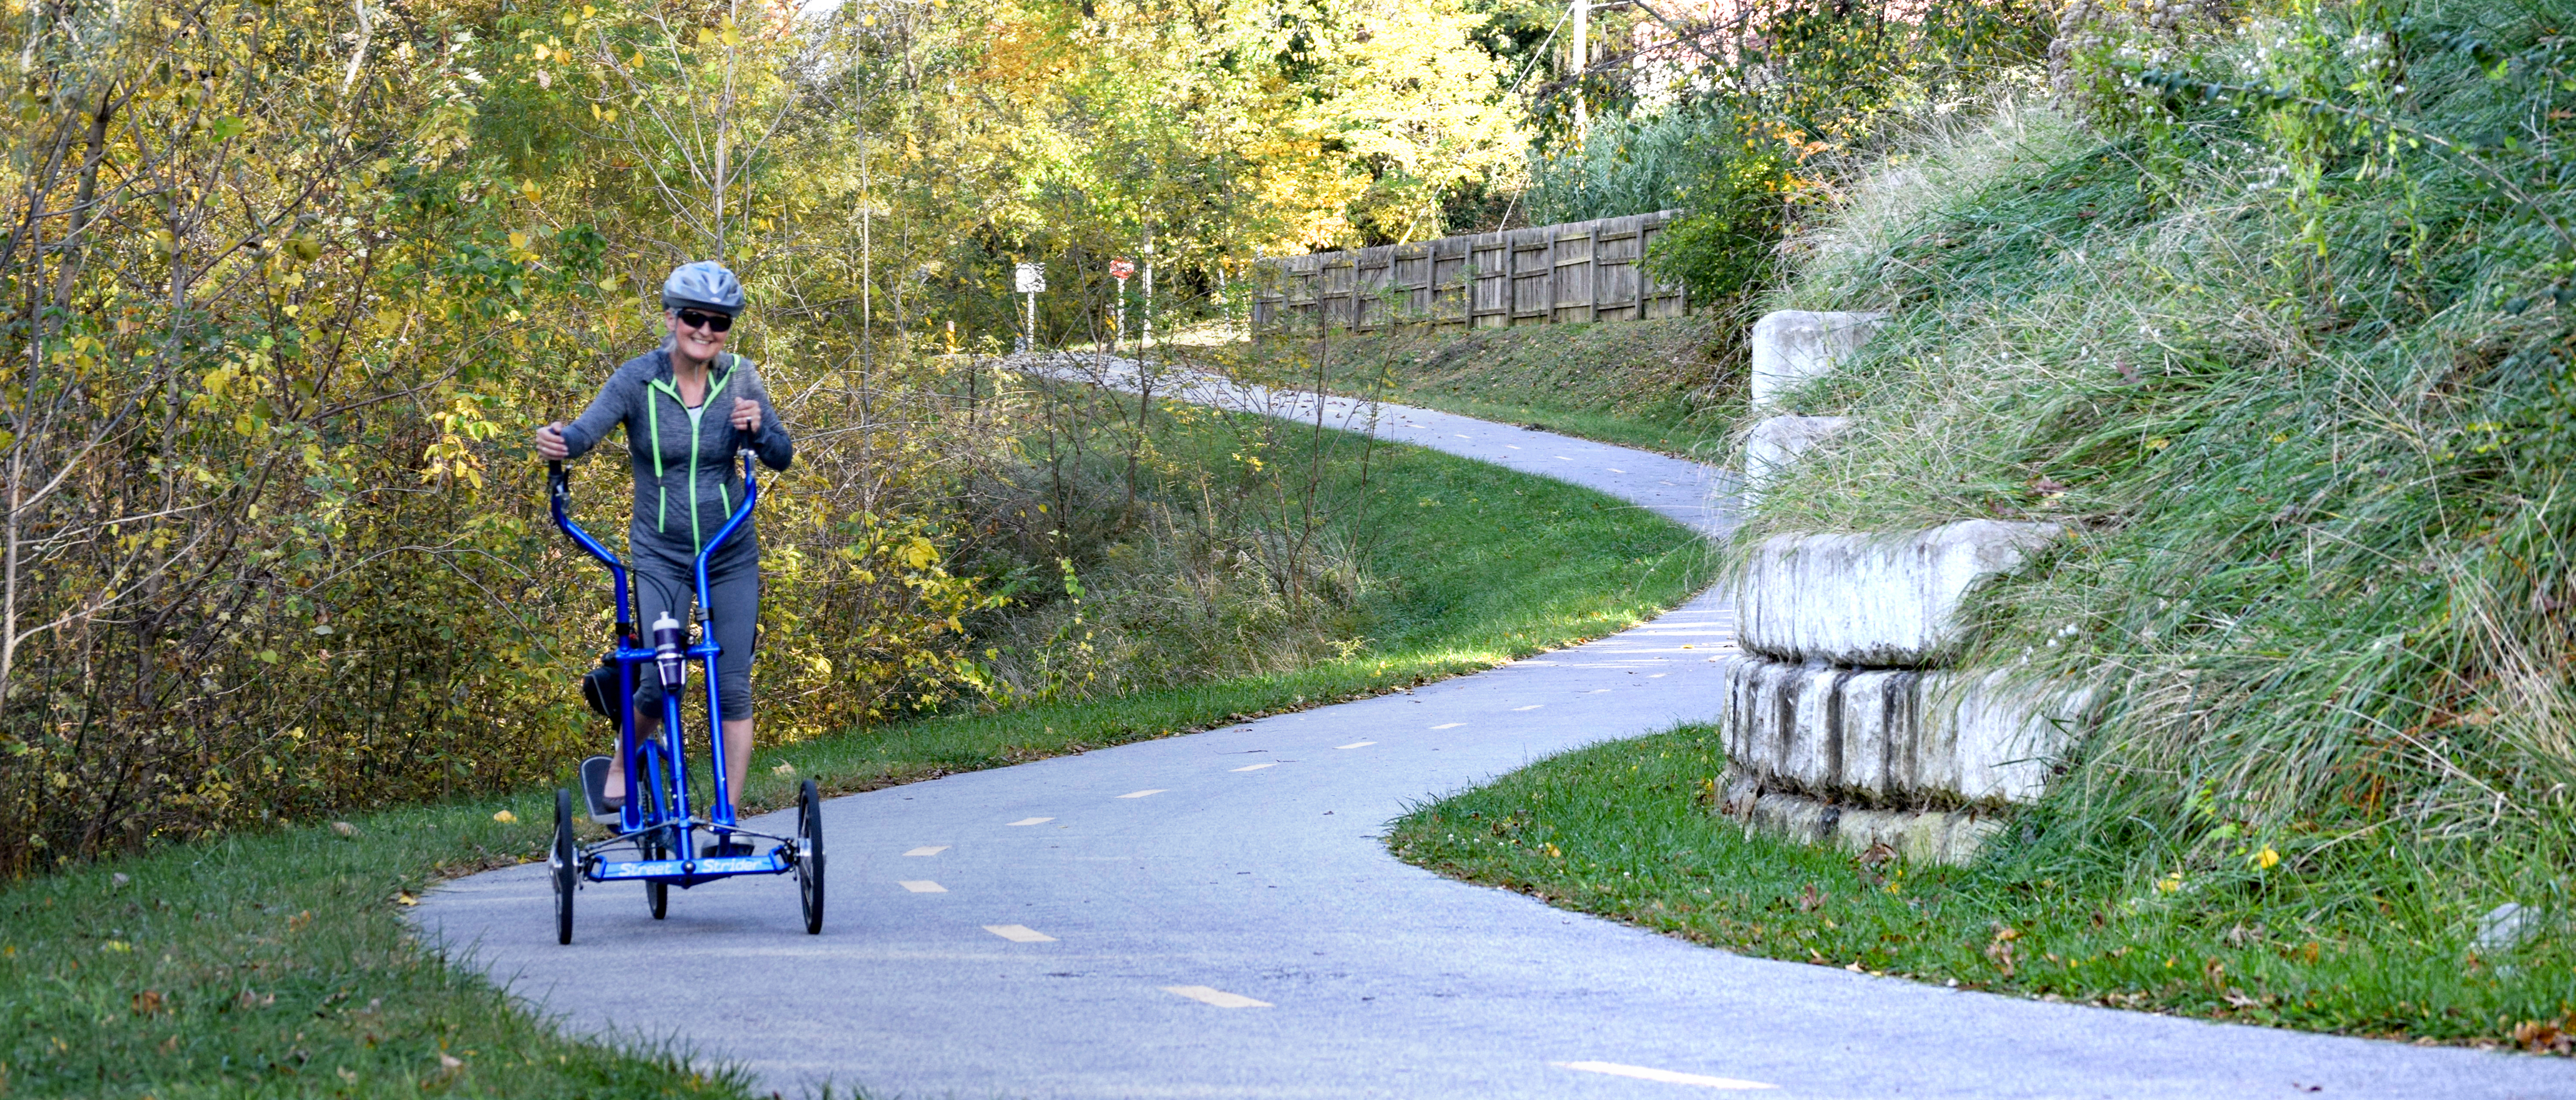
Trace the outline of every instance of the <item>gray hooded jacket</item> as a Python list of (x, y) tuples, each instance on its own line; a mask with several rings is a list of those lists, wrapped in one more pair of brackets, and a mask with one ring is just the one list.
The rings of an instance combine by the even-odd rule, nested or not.
[[(700, 417), (694, 424), (675, 384), (669, 350), (658, 349), (621, 364), (583, 413), (562, 432), (570, 457), (578, 458), (599, 444), (612, 425), (624, 424), (633, 468), (634, 499), (630, 538), (635, 555), (657, 552), (684, 561), (695, 557), (743, 497), (741, 472), (733, 456), (747, 447), (771, 470), (786, 471), (793, 457), (793, 447), (751, 361), (727, 352), (710, 365), (708, 387)], [(754, 432), (739, 432), (731, 423), (736, 401), (756, 400), (762, 408), (761, 426)], [(749, 546), (750, 530), (739, 541)]]

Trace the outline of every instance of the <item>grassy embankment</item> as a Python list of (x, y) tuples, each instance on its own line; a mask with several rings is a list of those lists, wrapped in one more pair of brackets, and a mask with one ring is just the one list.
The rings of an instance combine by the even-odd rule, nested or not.
[(1312, 387), (1316, 355), (1327, 358), (1329, 389), (1501, 422), (1538, 425), (1548, 430), (1609, 443), (1714, 461), (1707, 445), (1722, 439), (1741, 400), (1735, 381), (1743, 376), (1712, 357), (1731, 353), (1712, 317), (1684, 318), (1441, 332), (1412, 331), (1380, 335), (1333, 334), (1330, 340), (1274, 338), (1224, 349), (1216, 355), (1291, 385)]
[[(2570, 572), (2572, 339), (2566, 318), (2568, 190), (2548, 180), (2571, 113), (2563, 2), (2517, 7), (2470, 2), (2413, 9), (2402, 26), (2360, 7), (2299, 9), (2214, 38), (2171, 105), (2100, 89), (2092, 129), (2053, 110), (2014, 106), (1934, 134), (1853, 185), (1854, 202), (1809, 250), (1782, 307), (1892, 309), (1892, 325), (1848, 364), (1788, 399), (1793, 412), (1854, 417), (1855, 427), (1767, 493), (1738, 539), (1802, 530), (1908, 530), (1968, 517), (2052, 520), (2077, 536), (1974, 601), (1969, 664), (2101, 683), (2111, 701), (2100, 726), (2072, 747), (2048, 795), (1968, 870), (1904, 869), (1742, 837), (1704, 815), (1720, 748), (1699, 729), (1583, 751), (1417, 812), (1395, 836), (1408, 859), (1743, 951), (2038, 995), (2339, 1032), (2568, 1051), (2576, 987), (2568, 867), (2576, 856)], [(2382, 110), (2433, 142), (2370, 138)], [(2518, 933), (2494, 921), (2505, 904), (2521, 905)]]
[[(400, 906), (442, 877), (541, 857), (551, 795), (533, 790), (512, 799), (411, 808), (356, 818), (345, 833), (324, 822), (191, 845), (14, 884), (0, 896), (0, 1096), (365, 1096), (418, 1090), (474, 1097), (741, 1096), (742, 1083), (674, 1052), (621, 1049), (565, 1040), (475, 976), (451, 969), (409, 941)], [(1370, 496), (1380, 504), (1344, 520), (1399, 534), (1361, 545), (1382, 597), (1367, 609), (1368, 650), (1281, 674), (999, 713), (923, 719), (762, 752), (748, 804), (783, 805), (796, 777), (815, 777), (836, 793), (867, 789), (1208, 727), (1244, 716), (1316, 705), (1462, 672), (1609, 631), (1686, 598), (1708, 575), (1703, 545), (1680, 527), (1584, 490), (1407, 447), (1377, 453)], [(1334, 473), (1347, 497), (1360, 494), (1353, 466)]]

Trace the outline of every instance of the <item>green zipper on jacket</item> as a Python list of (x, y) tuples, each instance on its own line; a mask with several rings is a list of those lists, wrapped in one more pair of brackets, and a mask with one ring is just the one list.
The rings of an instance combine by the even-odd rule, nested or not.
[[(688, 481), (693, 553), (703, 552), (703, 537), (695, 488), (703, 410), (698, 418), (692, 418)], [(657, 521), (657, 532), (664, 531), (667, 518), (667, 479), (660, 454), (657, 407), (648, 394), (648, 429), (654, 441), (653, 450), (661, 500), (662, 515)], [(711, 382), (700, 404), (701, 410), (710, 405), (738, 367), (740, 357), (727, 353), (727, 371)], [(685, 413), (688, 408), (673, 384), (655, 378), (649, 387), (665, 392)], [(719, 482), (719, 492), (729, 516), (730, 512), (729, 487)]]
[[(727, 353), (727, 369), (724, 375), (716, 379), (709, 388), (703, 404), (711, 404), (717, 394), (722, 391), (739, 365), (739, 357)], [(731, 510), (729, 483), (731, 456), (726, 456), (728, 468), (719, 479), (719, 495), (726, 514), (730, 516)], [(695, 442), (693, 437), (693, 459)]]
[(647, 403), (649, 448), (654, 458), (656, 483), (659, 494), (659, 509), (656, 527), (657, 533), (665, 533), (667, 518), (667, 486), (659, 444), (658, 417), (657, 406), (651, 401), (651, 386), (648, 384)]

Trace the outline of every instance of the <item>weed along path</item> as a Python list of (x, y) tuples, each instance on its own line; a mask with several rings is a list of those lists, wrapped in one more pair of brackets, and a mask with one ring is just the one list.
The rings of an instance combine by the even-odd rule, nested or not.
[[(1577, 746), (1707, 718), (1721, 686), (1711, 657), (1732, 650), (1731, 612), (1706, 596), (1653, 622), (1596, 642), (1404, 692), (1175, 737), (852, 795), (826, 806), (832, 903), (823, 935), (803, 935), (790, 880), (740, 879), (673, 896), (667, 921), (650, 920), (641, 889), (585, 889), (574, 946), (555, 945), (544, 865), (523, 865), (450, 882), (421, 901), (423, 931), (577, 1031), (671, 1041), (706, 1058), (739, 1061), (787, 1096), (828, 1083), (872, 1097), (1653, 1097), (1736, 1090), (1805, 1097), (2576, 1096), (2576, 1076), (2558, 1061), (2306, 1035), (1967, 993), (1813, 966), (1747, 959), (1432, 875), (1392, 858), (1379, 834), (1405, 807)], [(1382, 435), (1584, 483), (1710, 531), (1727, 522), (1707, 471), (1669, 458), (1419, 410), (1380, 408)], [(1183, 393), (1215, 403), (1313, 415), (1303, 396), (1237, 390)], [(1361, 414), (1339, 401), (1324, 409), (1329, 424)]]

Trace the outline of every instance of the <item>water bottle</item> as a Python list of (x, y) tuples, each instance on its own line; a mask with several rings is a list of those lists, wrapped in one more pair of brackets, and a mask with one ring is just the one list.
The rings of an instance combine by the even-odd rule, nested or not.
[(660, 683), (666, 692), (676, 692), (685, 686), (687, 673), (681, 624), (666, 610), (660, 614), (651, 627), (656, 667)]

